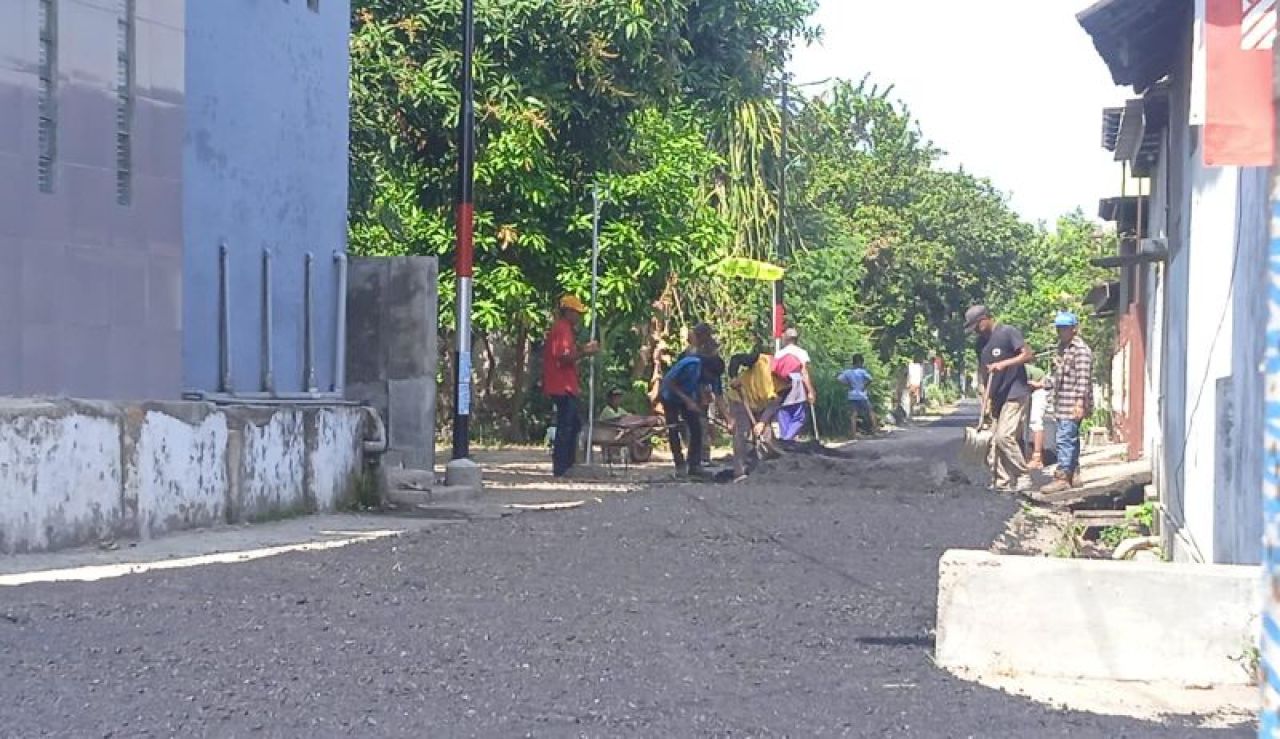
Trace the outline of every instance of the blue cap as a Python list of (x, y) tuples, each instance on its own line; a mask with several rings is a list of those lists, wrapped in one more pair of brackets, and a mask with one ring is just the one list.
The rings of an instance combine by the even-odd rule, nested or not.
[(1076, 327), (1079, 323), (1078, 317), (1074, 313), (1067, 311), (1061, 311), (1057, 313), (1054, 323), (1055, 327), (1059, 328), (1070, 327)]

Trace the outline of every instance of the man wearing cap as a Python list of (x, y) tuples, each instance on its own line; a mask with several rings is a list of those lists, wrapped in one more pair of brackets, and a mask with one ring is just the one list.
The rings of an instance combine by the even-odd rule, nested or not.
[(1064, 311), (1058, 313), (1055, 319), (1058, 341), (1052, 385), (1054, 392), (1054, 409), (1057, 425), (1056, 442), (1058, 462), (1054, 481), (1041, 489), (1043, 493), (1061, 492), (1078, 485), (1080, 449), (1080, 430), (1082, 422), (1093, 412), (1093, 352), (1078, 334), (1079, 320), (1074, 313)]
[(1022, 489), (1027, 481), (1028, 467), (1021, 448), (1021, 430), (1026, 417), (1031, 393), (1025, 366), (1035, 359), (1034, 352), (1026, 345), (1022, 332), (1012, 326), (997, 323), (985, 305), (974, 305), (965, 313), (965, 329), (977, 334), (976, 350), (979, 357), (979, 381), (985, 389), (988, 408), (995, 421), (988, 459), (993, 473), (992, 488), (998, 491), (1011, 492)]
[(579, 387), (578, 362), (598, 352), (598, 344), (593, 341), (579, 347), (575, 332), (588, 308), (574, 295), (564, 295), (558, 303), (558, 317), (549, 332), (543, 349), (543, 391), (552, 399), (556, 412), (556, 432), (553, 449), (553, 476), (564, 477), (576, 461), (577, 440), (581, 427), (578, 403)]
[(682, 426), (687, 430), (689, 451), (687, 473), (696, 478), (702, 474), (704, 456), (703, 451), (704, 438), (702, 421), (704, 410), (699, 401), (704, 388), (711, 387), (723, 416), (729, 418), (723, 399), (722, 379), (725, 368), (723, 360), (717, 355), (705, 356), (695, 354), (681, 359), (665, 374), (659, 389), (668, 427), (668, 437), (676, 470), (686, 471), (686, 462), (681, 444), (680, 430)]

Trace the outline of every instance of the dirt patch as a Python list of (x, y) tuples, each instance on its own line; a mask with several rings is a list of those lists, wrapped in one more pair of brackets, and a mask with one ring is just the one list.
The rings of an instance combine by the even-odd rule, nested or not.
[(1005, 531), (992, 544), (991, 551), (996, 554), (1031, 556), (1073, 557), (1078, 553), (1075, 538), (1073, 517), (1069, 511), (1044, 508), (1023, 504), (1019, 511), (1007, 522)]

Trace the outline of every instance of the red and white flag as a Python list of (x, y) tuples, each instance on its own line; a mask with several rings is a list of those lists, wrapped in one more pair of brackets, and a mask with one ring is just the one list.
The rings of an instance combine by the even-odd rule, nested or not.
[(1277, 0), (1205, 0), (1203, 34), (1206, 58), (1204, 141), (1204, 161), (1207, 166), (1270, 166), (1273, 160), (1274, 111), (1272, 105), (1272, 50), (1277, 34)]

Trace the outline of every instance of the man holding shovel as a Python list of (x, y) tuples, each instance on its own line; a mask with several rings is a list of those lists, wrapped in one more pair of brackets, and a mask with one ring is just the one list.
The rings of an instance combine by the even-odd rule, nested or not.
[(1021, 448), (1020, 435), (1027, 413), (1031, 392), (1025, 366), (1035, 359), (1035, 354), (1025, 342), (1022, 332), (1015, 327), (997, 323), (985, 305), (975, 305), (965, 312), (965, 329), (977, 334), (976, 350), (979, 357), (979, 382), (985, 389), (983, 408), (995, 419), (988, 458), (992, 474), (992, 489), (1001, 492), (1014, 492), (1028, 488), (1028, 467)]

